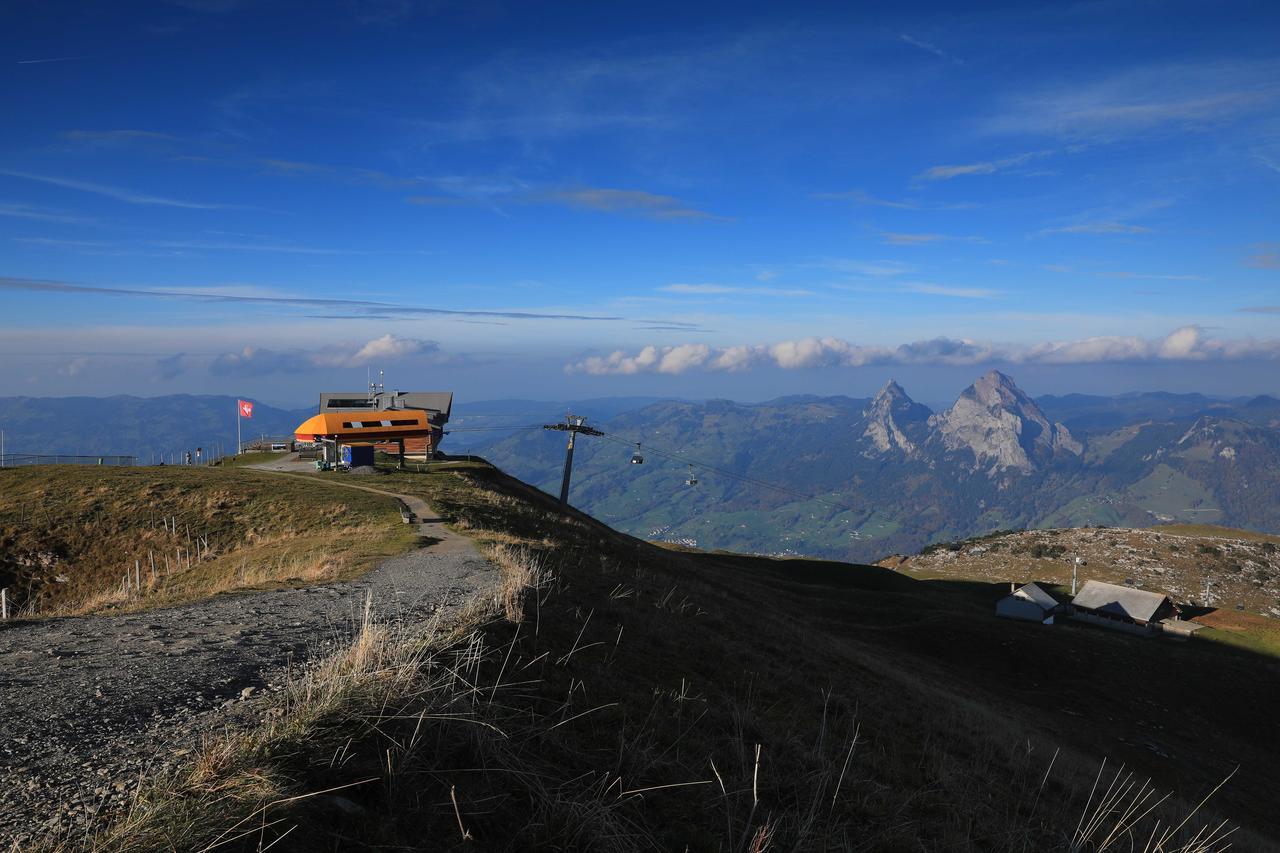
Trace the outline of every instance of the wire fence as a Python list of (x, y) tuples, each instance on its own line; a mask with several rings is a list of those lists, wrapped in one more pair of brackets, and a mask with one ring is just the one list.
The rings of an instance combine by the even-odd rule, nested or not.
[(9, 453), (0, 457), (0, 467), (15, 467), (37, 465), (66, 464), (75, 465), (132, 466), (137, 464), (137, 457), (118, 455), (74, 455), (52, 454), (15, 454)]

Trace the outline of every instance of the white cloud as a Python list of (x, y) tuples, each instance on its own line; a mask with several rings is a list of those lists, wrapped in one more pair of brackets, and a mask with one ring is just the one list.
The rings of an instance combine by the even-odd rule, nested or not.
[(1208, 337), (1200, 326), (1185, 326), (1157, 339), (1116, 336), (1102, 336), (1070, 341), (1048, 341), (1037, 344), (1002, 344), (964, 339), (941, 338), (907, 343), (895, 347), (856, 344), (835, 337), (814, 337), (763, 345), (739, 345), (713, 349), (707, 345), (647, 346), (632, 356), (620, 350), (605, 356), (591, 356), (565, 366), (566, 372), (599, 375), (653, 373), (678, 374), (697, 369), (712, 371), (737, 371), (761, 367), (794, 369), (888, 365), (933, 365), (966, 366), (990, 364), (1085, 364), (1115, 362), (1174, 361), (1235, 361), (1280, 359), (1280, 339), (1250, 339), (1222, 340)]
[(328, 368), (348, 368), (393, 363), (410, 357), (431, 354), (439, 350), (434, 341), (399, 337), (388, 334), (363, 344), (339, 343), (316, 350), (303, 350), (299, 349), (280, 351), (247, 345), (241, 351), (221, 354), (210, 363), (210, 372), (216, 375), (235, 376), (253, 376), (281, 372), (302, 372)]
[(61, 375), (72, 377), (80, 376), (84, 371), (90, 367), (91, 363), (90, 359), (86, 357), (77, 357), (60, 366), (57, 371)]
[(369, 365), (376, 361), (397, 361), (413, 356), (431, 353), (437, 350), (438, 346), (435, 342), (419, 339), (398, 337), (391, 334), (386, 335), (369, 341), (353, 352), (347, 352), (340, 348), (315, 355), (317, 363), (323, 366), (333, 366), (356, 367)]

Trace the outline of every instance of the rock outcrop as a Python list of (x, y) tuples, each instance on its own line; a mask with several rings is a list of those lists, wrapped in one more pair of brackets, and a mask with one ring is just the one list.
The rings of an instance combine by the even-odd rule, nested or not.
[(945, 451), (952, 453), (970, 451), (974, 456), (973, 470), (986, 469), (991, 476), (1012, 469), (1027, 473), (1040, 468), (1062, 454), (1080, 456), (1083, 447), (1063, 425), (1050, 422), (1035, 402), (1018, 387), (1011, 378), (992, 369), (965, 390), (950, 409), (929, 419), (934, 434), (931, 440), (938, 442)]
[(890, 380), (876, 396), (863, 414), (866, 425), (863, 434), (875, 450), (867, 450), (865, 455), (872, 456), (877, 452), (882, 453), (898, 452), (908, 457), (919, 455), (920, 445), (927, 437), (928, 422), (932, 413), (929, 408), (912, 400), (897, 382)]

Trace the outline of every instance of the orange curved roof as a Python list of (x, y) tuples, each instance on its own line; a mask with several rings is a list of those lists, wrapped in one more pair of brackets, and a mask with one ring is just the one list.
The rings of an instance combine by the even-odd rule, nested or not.
[(417, 410), (394, 410), (390, 411), (342, 411), (317, 414), (306, 420), (295, 429), (295, 436), (298, 440), (309, 441), (325, 438), (332, 438), (349, 440), (391, 438), (427, 435), (432, 429), (428, 412)]

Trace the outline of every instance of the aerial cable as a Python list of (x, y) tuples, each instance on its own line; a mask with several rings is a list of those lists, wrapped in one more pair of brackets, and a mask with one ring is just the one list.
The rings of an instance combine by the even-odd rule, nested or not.
[(503, 430), (510, 431), (541, 429), (543, 425), (537, 424), (532, 425), (506, 426), (482, 427), (461, 427), (444, 430), (444, 434), (450, 434), (456, 432), (490, 431), (499, 431)]
[[(676, 453), (667, 452), (650, 444), (647, 448), (648, 452), (678, 463), (697, 467), (747, 484), (780, 492), (799, 499), (813, 501), (841, 511), (854, 511), (852, 507), (838, 504), (798, 490), (728, 470)], [(634, 443), (615, 435), (604, 434), (602, 438), (623, 445), (629, 446)], [(689, 479), (697, 480), (691, 475)]]

